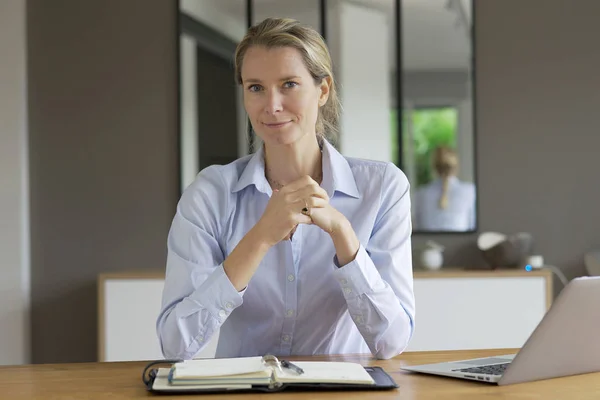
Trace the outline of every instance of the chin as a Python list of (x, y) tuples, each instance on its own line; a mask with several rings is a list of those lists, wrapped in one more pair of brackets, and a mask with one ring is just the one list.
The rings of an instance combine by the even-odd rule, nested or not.
[(305, 135), (295, 129), (290, 130), (282, 130), (278, 132), (266, 132), (260, 135), (264, 143), (270, 145), (290, 145), (295, 143), (302, 139)]

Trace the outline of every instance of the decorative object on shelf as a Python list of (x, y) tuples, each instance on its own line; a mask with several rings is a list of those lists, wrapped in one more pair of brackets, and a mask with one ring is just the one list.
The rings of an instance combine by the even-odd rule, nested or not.
[(477, 245), (484, 259), (492, 269), (501, 268), (516, 268), (523, 265), (528, 256), (530, 256), (533, 245), (533, 238), (531, 234), (522, 232), (511, 235), (507, 235), (496, 232), (484, 232), (478, 238)]
[(531, 255), (526, 258), (526, 265), (530, 266), (532, 268), (542, 268), (544, 265), (544, 259), (542, 255)]
[(421, 254), (421, 263), (422, 267), (431, 270), (436, 270), (440, 269), (443, 264), (443, 252), (445, 248), (441, 245), (433, 241), (427, 241), (425, 250)]

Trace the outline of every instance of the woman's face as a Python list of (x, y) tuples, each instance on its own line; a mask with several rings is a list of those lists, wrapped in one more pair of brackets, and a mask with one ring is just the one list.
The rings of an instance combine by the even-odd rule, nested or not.
[(305, 65), (301, 54), (297, 49), (290, 47), (281, 47), (268, 49), (261, 46), (252, 46), (245, 54), (241, 70), (242, 83), (244, 92), (244, 105), (256, 134), (268, 145), (286, 145), (294, 143), (310, 135), (314, 136), (319, 107), (326, 102), (329, 91), (328, 81), (324, 79), (322, 83), (316, 84)]

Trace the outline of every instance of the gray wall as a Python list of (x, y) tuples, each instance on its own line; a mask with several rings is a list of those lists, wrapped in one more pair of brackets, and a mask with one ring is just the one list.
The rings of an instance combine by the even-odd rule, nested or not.
[(29, 0), (27, 13), (29, 82), (31, 221), (31, 303), (32, 363), (92, 361), (96, 359), (97, 318), (96, 282), (98, 273), (109, 271), (164, 268), (166, 236), (178, 196), (177, 87), (177, 61), (176, 2), (157, 0), (113, 0), (91, 1), (69, 0)]
[[(598, 47), (600, 2), (596, 0), (492, 0), (476, 2), (476, 71), (477, 157), (480, 204), (479, 209), (480, 231), (495, 230), (502, 232), (530, 231), (536, 238), (535, 251), (544, 255), (546, 262), (562, 269), (569, 278), (585, 274), (582, 256), (588, 250), (600, 247), (600, 186), (597, 174), (600, 143), (599, 124), (597, 118), (600, 105), (600, 52)], [(434, 239), (448, 246), (447, 265), (482, 266), (483, 262), (475, 247), (476, 235), (434, 236), (416, 236), (414, 242), (417, 249), (428, 239)]]

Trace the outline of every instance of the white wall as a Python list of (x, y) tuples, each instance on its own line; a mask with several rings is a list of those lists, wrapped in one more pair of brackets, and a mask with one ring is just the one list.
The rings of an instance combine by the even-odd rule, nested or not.
[(195, 178), (199, 168), (198, 149), (198, 137), (197, 92), (196, 55), (196, 42), (190, 37), (183, 34), (180, 38), (180, 94), (181, 98), (180, 111), (180, 133), (181, 137), (180, 141), (181, 163), (181, 190), (185, 189)]
[[(180, 108), (181, 140), (180, 144), (181, 160), (181, 179), (180, 186), (182, 191), (193, 181), (199, 171), (198, 136), (198, 126), (201, 126), (201, 121), (198, 121), (197, 110), (198, 96), (201, 95), (197, 92), (196, 51), (196, 44), (192, 37), (183, 34), (180, 39), (180, 85), (181, 101)], [(246, 20), (236, 15), (229, 15), (223, 10), (218, 8), (216, 1), (181, 0), (180, 10), (221, 33), (237, 43), (242, 39), (246, 31)], [(237, 98), (238, 107), (237, 111), (238, 129), (238, 156), (248, 155), (249, 145), (247, 139), (247, 122), (243, 104), (242, 92), (238, 89)]]
[(26, 23), (25, 2), (21, 0), (2, 0), (0, 4), (0, 365), (20, 364), (29, 362), (29, 249), (27, 123), (27, 106)]
[(301, 23), (307, 25), (320, 32), (320, 25), (319, 4), (318, 0), (279, 0), (276, 2), (270, 2), (263, 4), (259, 2), (255, 2), (254, 7), (253, 23), (255, 24), (269, 17), (279, 17), (292, 18), (297, 20)]
[(340, 147), (343, 154), (347, 156), (387, 161), (392, 161), (391, 140), (391, 78), (389, 69), (388, 34), (389, 18), (381, 11), (346, 2), (341, 1), (329, 8), (331, 24), (328, 28), (331, 41), (330, 47), (340, 90), (343, 107), (341, 122)]

